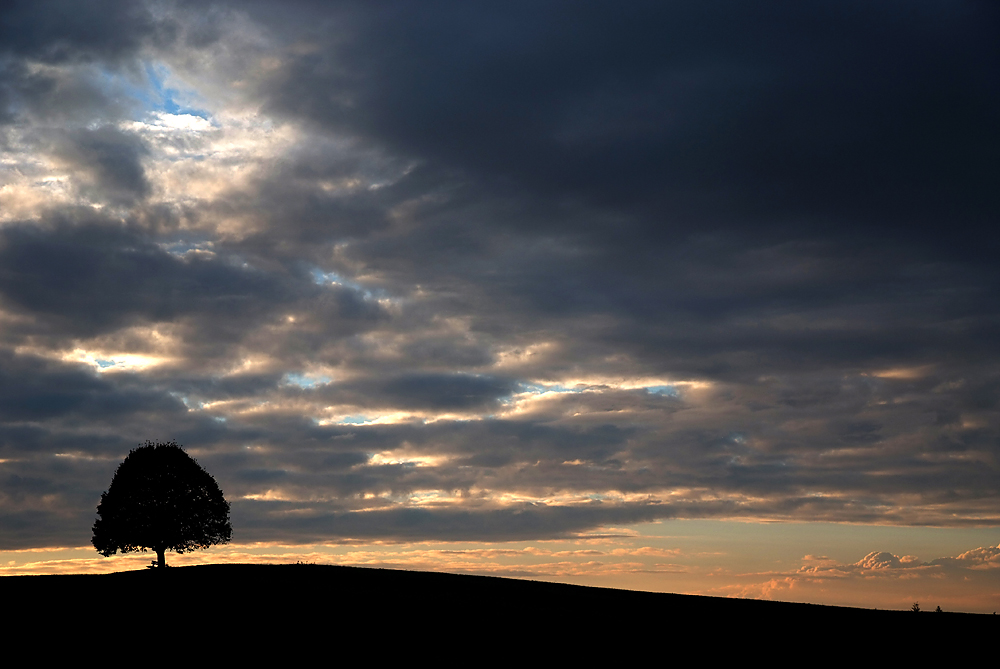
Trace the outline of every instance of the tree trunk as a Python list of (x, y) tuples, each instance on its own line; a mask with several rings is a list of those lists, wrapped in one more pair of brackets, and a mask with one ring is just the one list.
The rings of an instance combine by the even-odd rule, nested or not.
[(166, 568), (165, 555), (165, 548), (156, 548), (157, 558), (157, 568)]

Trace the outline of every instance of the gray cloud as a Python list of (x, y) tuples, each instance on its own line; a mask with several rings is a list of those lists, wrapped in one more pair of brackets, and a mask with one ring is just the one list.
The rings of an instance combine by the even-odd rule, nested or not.
[[(985, 2), (959, 6), (935, 3), (905, 16), (884, 6), (853, 3), (833, 9), (810, 5), (776, 11), (703, 4), (686, 9), (639, 2), (625, 12), (599, 2), (582, 7), (554, 2), (543, 6), (440, 3), (428, 9), (399, 4), (383, 14), (343, 11), (319, 29), (343, 26), (327, 46), (288, 59), (262, 89), (272, 109), (341, 132), (356, 133), (380, 143), (490, 179), (510, 179), (530, 190), (647, 214), (638, 223), (644, 241), (697, 228), (741, 227), (786, 234), (800, 228), (837, 233), (847, 227), (869, 235), (874, 222), (881, 231), (932, 239), (942, 214), (981, 224), (998, 203), (984, 188), (992, 171), (988, 148), (998, 140), (987, 111), (996, 104), (990, 82), (1000, 56), (986, 35), (998, 18)], [(970, 228), (952, 228), (951, 242), (975, 253)]]
[(105, 126), (94, 130), (80, 130), (69, 135), (56, 150), (55, 155), (67, 162), (75, 173), (90, 176), (84, 179), (84, 189), (95, 188), (99, 191), (98, 195), (113, 202), (128, 204), (149, 194), (150, 187), (140, 160), (147, 151), (141, 140), (134, 136), (123, 133), (117, 129)]
[(172, 320), (187, 312), (209, 310), (216, 316), (234, 318), (255, 308), (256, 300), (270, 293), (273, 301), (285, 297), (281, 286), (273, 277), (221, 260), (177, 257), (162, 249), (146, 236), (113, 223), (76, 225), (58, 220), (49, 229), (35, 225), (7, 226), (2, 232), (3, 277), (0, 281), (0, 292), (11, 305), (60, 322), (72, 332), (117, 328), (133, 319)]
[(6, 160), (0, 188), (0, 484), (11, 547), (85, 543), (97, 497), (129, 447), (145, 439), (177, 439), (191, 449), (232, 498), (237, 535), (248, 540), (560, 538), (603, 525), (683, 516), (956, 525), (997, 523), (998, 363), (996, 237), (981, 225), (997, 218), (997, 12), (985, 3), (925, 3), (904, 15), (886, 3), (811, 3), (777, 9), (550, 3), (383, 5), (261, 2), (238, 6), (212, 3), (202, 19), (189, 3), (107, 4), (66, 17), (67, 6), (12, 5), (0, 13), (0, 99)]
[(67, 0), (51, 0), (41, 3), (14, 0), (5, 5), (0, 21), (0, 42), (6, 52), (47, 62), (60, 62), (83, 59), (109, 61), (133, 54), (145, 39), (156, 33), (157, 25), (146, 4), (114, 0), (99, 0), (83, 6)]

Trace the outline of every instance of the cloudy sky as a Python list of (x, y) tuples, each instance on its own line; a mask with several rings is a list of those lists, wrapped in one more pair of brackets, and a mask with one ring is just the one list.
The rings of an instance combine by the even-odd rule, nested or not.
[(217, 479), (232, 505), (233, 545), (167, 561), (293, 560), (442, 569), (650, 589), (905, 608), (916, 599), (954, 610), (1000, 610), (1000, 233), (1000, 10), (988, 1), (643, 2), (159, 2), (6, 1), (0, 10), (0, 572), (107, 571), (149, 562), (98, 557), (89, 544), (96, 506), (122, 458), (141, 441), (177, 439)]

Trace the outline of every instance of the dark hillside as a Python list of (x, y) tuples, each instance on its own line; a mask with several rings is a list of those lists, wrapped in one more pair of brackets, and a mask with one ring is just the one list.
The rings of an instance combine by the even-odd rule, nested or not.
[(586, 656), (588, 647), (656, 642), (660, 639), (695, 640), (713, 652), (736, 653), (735, 643), (756, 644), (777, 634), (786, 639), (815, 640), (821, 635), (837, 649), (892, 639), (894, 643), (917, 643), (932, 636), (977, 634), (998, 628), (996, 617), (970, 614), (871, 610), (607, 589), (479, 576), (316, 565), (210, 565), (98, 575), (2, 577), (0, 587), (8, 630), (19, 628), (29, 633), (40, 626), (67, 635), (80, 634), (90, 642), (108, 637), (162, 641), (165, 634), (210, 653), (215, 639), (225, 643), (224, 655), (237, 656), (331, 643), (326, 652), (339, 654), (344, 645), (364, 644), (369, 652), (397, 654), (414, 644), (444, 657), (474, 643), (481, 652), (515, 655), (540, 652)]

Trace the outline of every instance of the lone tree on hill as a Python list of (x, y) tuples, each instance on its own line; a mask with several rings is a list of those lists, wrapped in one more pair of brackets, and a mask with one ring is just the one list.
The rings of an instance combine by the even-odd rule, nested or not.
[(157, 567), (166, 567), (165, 551), (171, 549), (179, 553), (230, 542), (232, 532), (229, 516), (230, 507), (216, 481), (174, 441), (166, 443), (146, 441), (144, 445), (132, 450), (116, 471), (108, 490), (102, 494), (97, 513), (99, 517), (94, 524), (92, 542), (98, 552), (107, 557), (119, 551), (126, 553), (153, 549), (157, 555)]

